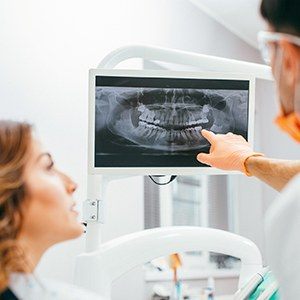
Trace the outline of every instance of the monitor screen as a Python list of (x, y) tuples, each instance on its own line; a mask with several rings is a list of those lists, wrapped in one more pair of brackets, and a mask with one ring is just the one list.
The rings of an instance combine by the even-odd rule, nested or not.
[(148, 77), (95, 75), (94, 82), (94, 120), (94, 168), (148, 168), (173, 168), (208, 167), (196, 161), (196, 155), (200, 152), (208, 153), (210, 146), (209, 142), (201, 135), (202, 128), (218, 133), (226, 133), (230, 132), (241, 135), (248, 140), (249, 96), (249, 80), (232, 80), (225, 79)]

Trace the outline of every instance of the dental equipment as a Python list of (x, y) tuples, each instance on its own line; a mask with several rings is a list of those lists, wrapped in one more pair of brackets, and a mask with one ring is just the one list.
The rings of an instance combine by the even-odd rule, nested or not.
[(268, 270), (268, 268), (264, 268), (259, 272), (254, 275), (246, 284), (245, 286), (244, 286), (236, 292), (235, 296), (235, 300), (247, 299), (250, 295), (254, 292), (258, 285), (262, 283), (265, 275), (267, 274)]
[(80, 254), (77, 258), (75, 274), (75, 284), (76, 284), (91, 290), (108, 299), (110, 299), (112, 283), (118, 278), (135, 267), (143, 264), (161, 256), (165, 256), (174, 253), (192, 251), (208, 251), (220, 253), (232, 256), (241, 259), (241, 266), (239, 282), (239, 287), (245, 285), (251, 277), (262, 269), (262, 258), (259, 250), (255, 244), (249, 240), (235, 234), (220, 230), (208, 228), (178, 226), (180, 227), (168, 227), (146, 230), (123, 236), (102, 244), (96, 251)]
[(116, 49), (110, 53), (98, 64), (97, 69), (114, 69), (120, 62), (133, 58), (141, 58), (147, 60), (164, 62), (178, 64), (188, 66), (198, 67), (201, 71), (206, 72), (233, 73), (250, 75), (260, 79), (270, 80), (273, 81), (271, 70), (271, 68), (265, 65), (214, 56), (201, 54), (161, 47), (140, 45), (131, 45)]
[[(98, 65), (98, 69), (115, 69), (119, 63), (132, 58), (141, 58), (146, 60), (173, 63), (182, 65), (198, 67), (202, 72), (211, 72), (234, 73), (250, 75), (260, 79), (269, 80), (273, 80), (270, 67), (265, 65), (252, 63), (230, 59), (200, 54), (178, 50), (159, 47), (140, 45), (132, 45), (116, 49), (107, 55)], [(83, 220), (87, 223), (86, 234), (86, 251), (91, 251), (95, 250), (100, 246), (101, 240), (101, 225), (105, 220), (105, 203), (107, 187), (110, 181), (128, 177), (128, 173), (124, 176), (118, 175), (106, 175), (94, 174), (89, 168), (87, 182), (88, 186), (87, 191), (87, 200), (83, 203), (84, 207)], [(88, 131), (92, 132), (94, 127), (90, 127)], [(94, 151), (92, 147), (89, 147), (90, 151)], [(93, 153), (89, 153), (89, 156), (92, 157)], [(89, 138), (89, 145), (92, 142)], [(199, 169), (196, 173), (199, 174)]]
[(174, 292), (174, 298), (177, 300), (181, 300), (182, 290), (182, 284), (180, 280), (178, 278), (178, 272), (177, 274), (178, 268), (180, 268), (182, 266), (182, 262), (178, 253), (174, 253), (176, 254), (171, 254), (169, 258), (170, 262), (169, 263), (170, 268), (173, 270), (173, 274)]
[(89, 109), (89, 172), (93, 174), (176, 175), (192, 175), (201, 168), (201, 173), (212, 174), (228, 174), (228, 171), (221, 171), (198, 162), (195, 158), (199, 152), (208, 152), (210, 145), (200, 132), (204, 129), (223, 134), (230, 132), (241, 135), (253, 145), (255, 94), (255, 78), (248, 75), (230, 73), (188, 72), (141, 70), (96, 70), (90, 70)]
[(247, 284), (237, 291), (234, 296), (234, 300), (242, 300), (246, 299), (253, 300), (259, 300), (270, 299), (275, 300), (279, 299), (278, 290), (278, 285), (268, 267), (266, 267), (256, 274), (249, 280)]
[[(86, 234), (86, 252), (77, 258), (75, 277), (75, 283), (99, 291), (102, 295), (110, 296), (111, 283), (117, 278), (135, 265), (144, 263), (156, 257), (182, 251), (200, 250), (213, 251), (235, 256), (241, 258), (242, 264), (239, 286), (243, 286), (249, 279), (261, 269), (262, 265), (260, 252), (252, 242), (246, 239), (230, 233), (201, 228), (164, 228), (132, 234), (101, 245), (101, 225), (105, 220), (105, 203), (107, 189), (110, 181), (128, 177), (128, 175), (106, 175), (94, 174), (89, 168), (87, 184), (87, 199), (84, 203), (83, 219), (87, 223)], [(203, 72), (216, 72), (241, 74), (267, 80), (273, 80), (271, 70), (268, 66), (229, 59), (164, 48), (138, 45), (134, 45), (117, 49), (106, 56), (97, 67), (101, 69), (114, 69), (120, 62), (133, 58), (141, 58), (147, 60), (165, 62), (197, 67)], [(128, 255), (121, 260), (120, 250)], [(146, 248), (150, 245), (159, 245), (155, 247)], [(161, 248), (160, 242), (165, 246)], [(93, 127), (88, 129), (92, 131)], [(135, 251), (139, 249), (144, 251)]]

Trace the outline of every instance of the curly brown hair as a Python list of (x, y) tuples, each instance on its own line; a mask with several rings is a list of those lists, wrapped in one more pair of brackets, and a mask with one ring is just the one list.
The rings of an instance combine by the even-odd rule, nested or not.
[(22, 224), (22, 210), (21, 205), (25, 195), (25, 185), (23, 176), (23, 172), (27, 159), (32, 138), (32, 126), (27, 123), (0, 120), (0, 291), (4, 290), (9, 285), (9, 277), (12, 272), (24, 272), (26, 268), (25, 257), (21, 248), (18, 244), (17, 238)]

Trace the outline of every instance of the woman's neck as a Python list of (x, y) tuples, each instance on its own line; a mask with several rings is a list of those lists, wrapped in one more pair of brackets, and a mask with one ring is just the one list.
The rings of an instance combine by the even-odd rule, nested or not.
[(23, 270), (27, 273), (33, 273), (40, 260), (42, 256), (45, 252), (50, 246), (51, 245), (46, 245), (43, 242), (34, 240), (28, 237), (22, 236), (18, 238), (18, 242), (25, 256), (25, 263), (26, 261), (25, 270)]

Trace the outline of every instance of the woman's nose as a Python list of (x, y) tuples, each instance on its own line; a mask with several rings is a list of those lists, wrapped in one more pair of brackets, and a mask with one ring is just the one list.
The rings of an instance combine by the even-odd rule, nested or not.
[(76, 190), (78, 185), (71, 179), (68, 175), (64, 174), (64, 179), (66, 188), (68, 193), (73, 194)]
[(72, 180), (70, 179), (71, 182), (70, 185), (69, 189), (70, 193), (74, 193), (77, 189), (78, 187), (77, 183), (76, 183)]
[(77, 183), (72, 180), (69, 176), (64, 173), (60, 171), (57, 171), (59, 174), (62, 180), (63, 181), (66, 188), (67, 192), (71, 194), (75, 192), (76, 191), (78, 186)]

